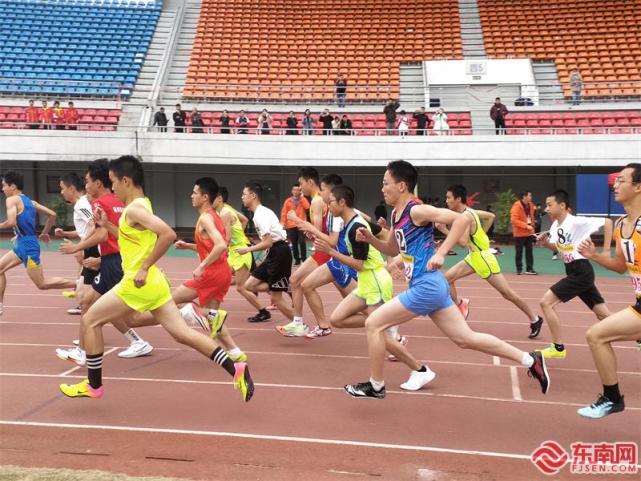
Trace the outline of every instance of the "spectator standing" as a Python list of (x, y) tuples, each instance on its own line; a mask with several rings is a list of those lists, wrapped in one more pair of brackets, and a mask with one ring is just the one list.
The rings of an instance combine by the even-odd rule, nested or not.
[(221, 125), (220, 133), (223, 134), (230, 134), (231, 130), (230, 129), (230, 118), (227, 110), (224, 110), (219, 120), (220, 120), (220, 127)]
[(202, 116), (195, 106), (192, 110), (190, 117), (192, 128), (192, 133), (203, 133), (205, 125), (203, 121)]
[(582, 93), (583, 82), (582, 75), (575, 69), (571, 71), (570, 78), (570, 83), (572, 94), (572, 101), (573, 105), (580, 105)]
[(287, 128), (286, 133), (288, 135), (298, 135), (298, 121), (293, 111), (290, 111), (288, 118), (286, 120), (286, 124)]
[(314, 127), (314, 122), (313, 118), (309, 109), (306, 109), (302, 120), (303, 128), (303, 135), (313, 135)]
[(268, 113), (267, 109), (263, 109), (258, 119), (258, 127), (259, 129), (258, 133), (262, 135), (270, 135), (272, 127), (272, 116)]
[(237, 126), (237, 131), (236, 129), (237, 134), (247, 134), (248, 132), (249, 120), (247, 116), (246, 115), (244, 110), (241, 110), (238, 117), (236, 118), (235, 122)]
[(329, 109), (325, 109), (323, 113), (320, 115), (319, 119), (320, 121), (323, 125), (323, 135), (331, 135), (333, 126), (332, 127), (333, 120), (333, 116), (329, 113)]
[(353, 135), (354, 133), (352, 125), (352, 121), (348, 118), (348, 116), (344, 114), (341, 119), (339, 127), (340, 129), (340, 133), (343, 135)]
[(25, 121), (30, 129), (40, 129), (40, 115), (38, 109), (34, 105), (34, 101), (29, 99), (29, 105), (25, 111)]
[(445, 113), (443, 108), (439, 108), (433, 115), (433, 129), (436, 135), (447, 135), (449, 129), (449, 125), (447, 121), (447, 116)]
[(417, 125), (417, 135), (426, 135), (426, 131), (428, 127), (429, 120), (424, 107), (419, 108), (413, 115), (413, 117), (416, 121)]
[(176, 104), (176, 109), (173, 115), (173, 120), (175, 128), (175, 132), (181, 133), (185, 132), (186, 118), (186, 112), (182, 111), (181, 104)]
[(398, 131), (400, 136), (404, 138), (407, 134), (409, 130), (409, 120), (405, 110), (401, 110), (399, 119), (398, 124)]
[(153, 126), (158, 126), (158, 131), (163, 132), (167, 132), (167, 127), (168, 121), (167, 117), (165, 113), (164, 107), (160, 107), (159, 111), (156, 112), (154, 116)]
[(347, 82), (342, 74), (339, 74), (337, 80), (335, 81), (336, 91), (336, 95), (338, 107), (341, 108), (345, 107), (346, 99)]
[(284, 201), (281, 213), (281, 223), (286, 229), (288, 239), (292, 247), (295, 265), (299, 265), (306, 260), (306, 237), (303, 232), (298, 229), (295, 223), (288, 220), (287, 215), (290, 211), (294, 211), (297, 217), (304, 221), (308, 220), (306, 214), (310, 207), (308, 200), (303, 196), (299, 184), (293, 184), (290, 197)]
[(55, 101), (53, 105), (52, 114), (52, 120), (56, 130), (65, 130), (65, 118), (64, 111), (61, 107), (59, 101)]
[(48, 107), (47, 101), (42, 101), (42, 107), (40, 111), (40, 118), (43, 125), (44, 129), (51, 130), (52, 128), (53, 114), (51, 108)]
[(495, 102), (490, 111), (490, 115), (491, 119), (495, 122), (496, 135), (505, 135), (505, 117), (508, 113), (508, 110), (505, 105), (501, 103), (501, 100), (498, 96), (495, 100)]
[(76, 110), (72, 101), (68, 101), (68, 107), (65, 112), (65, 121), (68, 130), (77, 130), (77, 125), (79, 118), (79, 114), (77, 110)]
[(400, 106), (399, 102), (395, 101), (389, 98), (383, 110), (383, 112), (385, 115), (387, 135), (394, 135), (396, 127), (396, 111)]
[(332, 135), (340, 135), (343, 133), (341, 132), (340, 131), (340, 117), (336, 115), (333, 119), (332, 122)]
[[(528, 191), (521, 194), (519, 199), (513, 205), (510, 213), (513, 235), (515, 242), (515, 262), (517, 275), (525, 274), (532, 275), (538, 275), (534, 270), (533, 248), (535, 229), (535, 207), (532, 201), (532, 193)], [(526, 265), (525, 271), (522, 270), (522, 261), (523, 249), (525, 249)]]

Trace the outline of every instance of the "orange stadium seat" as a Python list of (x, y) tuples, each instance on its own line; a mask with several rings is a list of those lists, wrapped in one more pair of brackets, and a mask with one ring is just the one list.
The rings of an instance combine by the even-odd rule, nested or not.
[[(637, 133), (641, 132), (641, 114), (637, 111), (610, 111), (588, 112), (540, 112), (524, 114), (520, 113), (509, 114), (506, 118), (507, 133), (513, 135), (521, 135), (525, 133), (524, 129), (532, 129), (528, 132), (533, 135), (551, 134), (602, 134), (607, 133), (614, 134)], [(464, 127), (459, 124), (460, 128)]]
[[(77, 108), (79, 116), (78, 127), (79, 130), (116, 130), (120, 115), (120, 110), (114, 109), (99, 109), (101, 110)], [(16, 107), (0, 106), (0, 128), (26, 128), (26, 107)]]

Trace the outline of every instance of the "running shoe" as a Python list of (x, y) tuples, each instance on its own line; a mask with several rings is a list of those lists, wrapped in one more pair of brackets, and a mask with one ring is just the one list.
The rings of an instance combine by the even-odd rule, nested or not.
[(417, 391), (429, 383), (436, 378), (436, 374), (427, 367), (425, 372), (413, 370), (410, 375), (409, 379), (404, 383), (400, 385), (400, 388), (405, 390), (412, 391)]
[(251, 323), (266, 322), (271, 320), (271, 314), (265, 309), (261, 309), (255, 316), (251, 317), (250, 317), (246, 320)]
[(218, 336), (221, 330), (228, 315), (227, 311), (220, 309), (217, 312), (216, 316), (207, 315), (206, 319), (208, 323), (208, 327), (210, 328), (211, 336), (214, 340)]
[(69, 298), (73, 298), (77, 295), (75, 291), (63, 291), (62, 294), (65, 297)]
[(344, 386), (345, 391), (349, 394), (354, 397), (360, 398), (364, 397), (366, 398), (383, 399), (385, 396), (385, 386), (380, 391), (376, 391), (369, 380), (368, 382), (353, 384)]
[(276, 330), (282, 335), (286, 337), (302, 337), (306, 336), (309, 332), (309, 327), (305, 323), (292, 321), (285, 325), (280, 326), (276, 326)]
[(545, 358), (549, 358), (564, 359), (567, 353), (567, 348), (562, 351), (558, 351), (555, 346), (554, 343), (550, 343), (545, 349), (539, 350)]
[(78, 347), (73, 347), (75, 348), (65, 349), (57, 348), (55, 352), (59, 359), (73, 362), (79, 366), (86, 366), (86, 355), (85, 351)]
[(558, 260), (558, 258), (557, 254), (553, 254), (552, 258), (550, 259), (554, 260)]
[(458, 304), (458, 307), (462, 314), (465, 320), (467, 320), (469, 315), (469, 308), (470, 300), (466, 298), (461, 298)]
[(66, 312), (71, 315), (81, 315), (82, 313), (80, 306), (76, 306), (78, 307), (67, 309), (67, 311)]
[(85, 380), (75, 385), (65, 384), (60, 384), (59, 388), (62, 393), (69, 397), (80, 397), (99, 398), (103, 396), (104, 392), (104, 387), (94, 388), (91, 387), (88, 380)]
[(599, 394), (597, 400), (589, 406), (578, 409), (577, 412), (580, 416), (592, 419), (599, 419), (611, 414), (621, 412), (625, 409), (624, 398), (622, 395), (620, 401), (616, 403), (612, 402), (604, 394)]
[(272, 303), (273, 304), (268, 305), (265, 309), (270, 311), (273, 310), (277, 310), (277, 306), (276, 305)]
[(533, 322), (530, 323), (530, 327), (531, 331), (529, 335), (528, 336), (529, 339), (533, 339), (537, 337), (540, 333), (542, 326), (543, 322), (543, 318), (541, 316), (537, 316), (537, 321)]
[(533, 270), (527, 270), (523, 272), (523, 274), (528, 275), (538, 275), (538, 272), (537, 272)]
[[(404, 346), (408, 346), (407, 345), (409, 341), (409, 338), (405, 336), (399, 336), (401, 337), (397, 340)], [(397, 362), (398, 360), (393, 354), (389, 354), (387, 359), (391, 362)]]
[(534, 359), (534, 363), (528, 370), (528, 376), (536, 379), (540, 383), (543, 395), (548, 393), (551, 384), (551, 381), (548, 375), (547, 369), (545, 363), (545, 359), (540, 351), (535, 351), (530, 353), (529, 353)]
[(254, 384), (249, 372), (249, 368), (247, 364), (243, 362), (239, 362), (234, 364), (235, 368), (234, 380), (233, 380), (235, 389), (240, 389), (244, 401), (247, 402), (252, 398), (254, 391)]
[(180, 309), (180, 313), (183, 318), (189, 327), (194, 328), (199, 328), (207, 334), (211, 334), (211, 330), (210, 323), (207, 318), (200, 313), (198, 308), (192, 303), (187, 303)]
[(128, 348), (118, 353), (118, 357), (125, 358), (134, 358), (148, 355), (153, 351), (153, 347), (147, 342), (143, 340), (139, 340), (132, 342)]
[(328, 336), (332, 334), (332, 329), (328, 327), (329, 328), (323, 328), (317, 325), (315, 328), (306, 334), (305, 333), (305, 338), (310, 339), (314, 339)]
[(80, 343), (79, 339), (74, 339), (72, 342), (73, 345), (78, 346), (80, 345)]
[(247, 361), (248, 357), (246, 353), (242, 352), (235, 356), (231, 355), (228, 351), (227, 353), (228, 357), (235, 363), (243, 363)]

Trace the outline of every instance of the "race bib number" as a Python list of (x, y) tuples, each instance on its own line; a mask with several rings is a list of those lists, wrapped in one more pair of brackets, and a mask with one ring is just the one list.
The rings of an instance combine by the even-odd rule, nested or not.
[(414, 266), (414, 257), (404, 253), (400, 254), (405, 267), (404, 272), (406, 280), (411, 280), (413, 274)]

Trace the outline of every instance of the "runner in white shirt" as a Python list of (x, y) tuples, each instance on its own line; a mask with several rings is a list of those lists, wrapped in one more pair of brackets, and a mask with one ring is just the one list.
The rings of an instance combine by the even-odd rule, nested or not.
[(541, 300), (540, 304), (551, 332), (553, 343), (541, 351), (545, 358), (565, 358), (567, 352), (561, 338), (561, 327), (559, 318), (555, 308), (561, 302), (565, 303), (578, 296), (595, 314), (600, 321), (611, 314), (595, 284), (595, 275), (592, 265), (577, 249), (584, 240), (590, 239), (590, 235), (604, 227), (604, 251), (609, 251), (612, 235), (612, 221), (606, 218), (578, 217), (568, 213), (569, 204), (567, 191), (558, 190), (546, 198), (546, 211), (554, 221), (549, 232), (538, 234), (537, 243), (559, 253), (565, 265), (566, 277), (550, 287)]
[(273, 303), (289, 320), (293, 320), (293, 310), (291, 304), (283, 298), (283, 292), (287, 292), (289, 288), (289, 280), (291, 275), (292, 255), (287, 239), (286, 232), (281, 225), (279, 219), (273, 211), (261, 205), (263, 189), (259, 183), (250, 182), (243, 188), (242, 199), (243, 205), (254, 213), (253, 221), (260, 239), (258, 244), (238, 249), (237, 254), (242, 255), (248, 252), (253, 252), (267, 250), (267, 254), (264, 260), (259, 266), (252, 270), (251, 274), (245, 285), (246, 289), (251, 292), (269, 292)]

